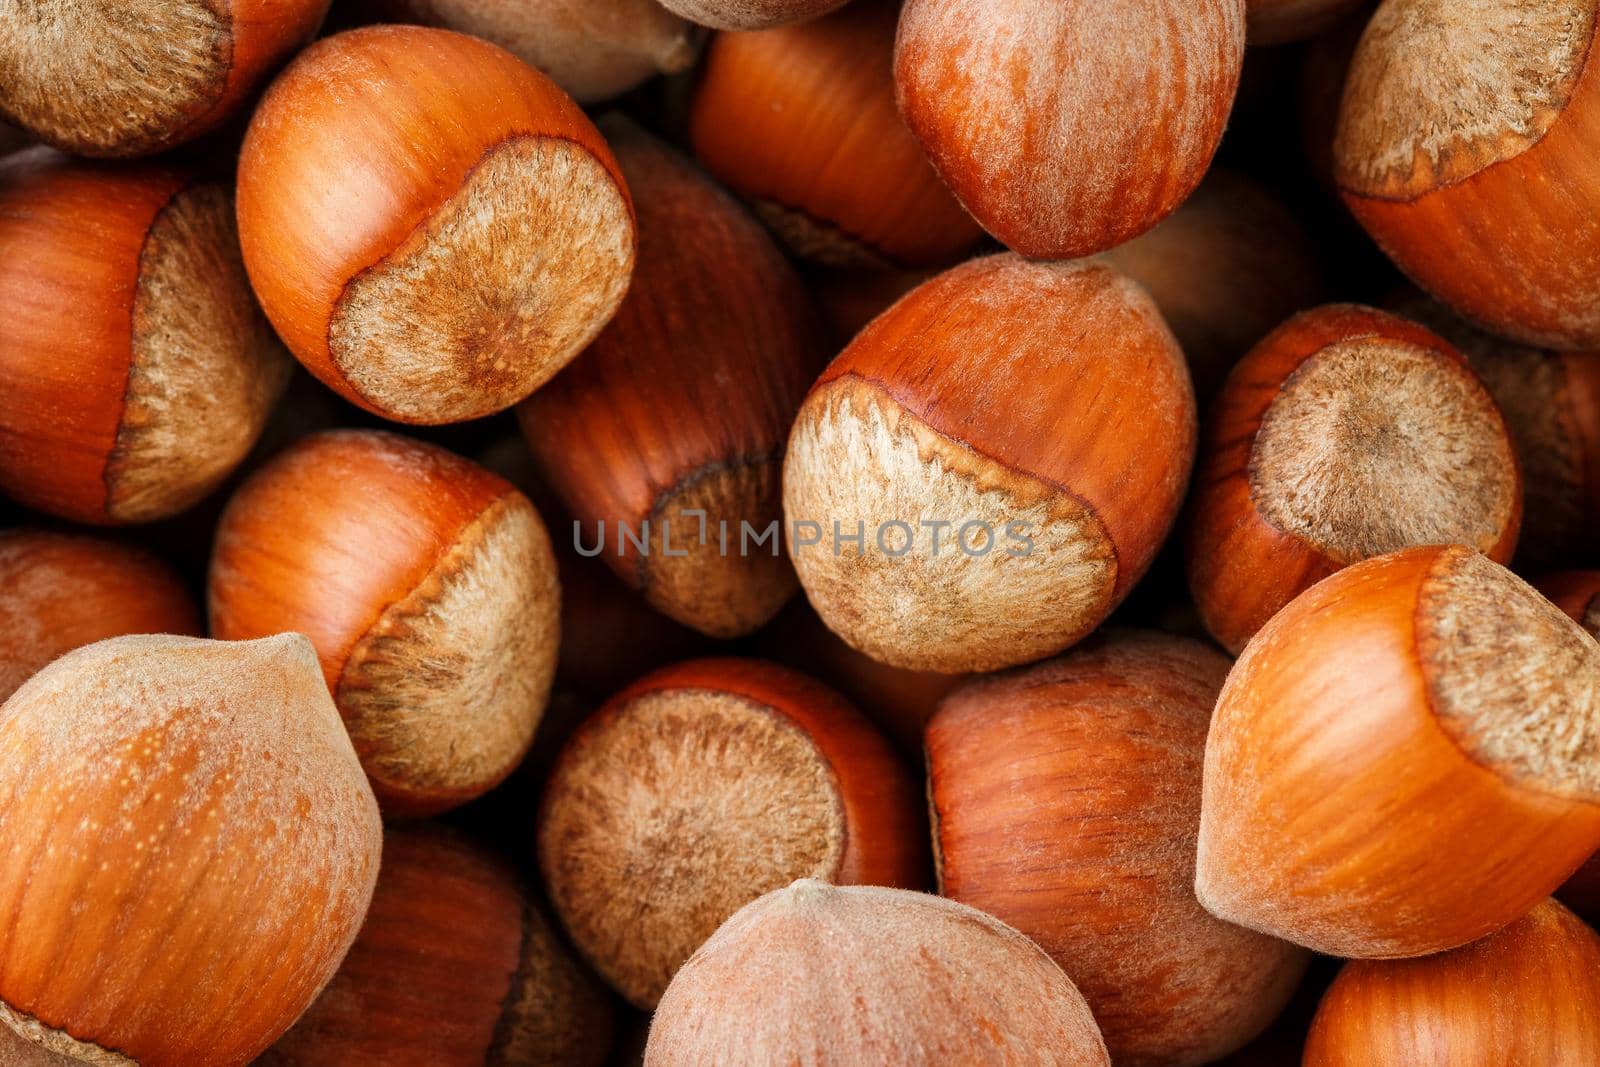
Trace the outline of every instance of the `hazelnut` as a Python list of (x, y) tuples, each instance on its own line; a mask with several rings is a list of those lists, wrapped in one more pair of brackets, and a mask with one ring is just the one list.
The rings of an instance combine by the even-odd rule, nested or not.
[(1208, 630), (1235, 653), (1272, 615), (1317, 581), (1352, 562), (1417, 545), (1461, 542), (1504, 564), (1513, 554), (1521, 518), (1522, 487), (1510, 434), (1494, 399), (1460, 354), (1436, 334), (1397, 317), (1356, 305), (1331, 305), (1296, 316), (1266, 338), (1239, 363), (1220, 392), (1202, 438), (1187, 538), (1190, 587)]
[(1188, 361), (1201, 402), (1210, 398), (1240, 357), (1288, 317), (1319, 302), (1324, 287), (1310, 239), (1288, 207), (1254, 181), (1233, 171), (1213, 170), (1188, 201), (1157, 227), (1106, 254), (1111, 264), (1148, 289), (1177, 338)]
[(506, 409), (545, 382), (590, 342), (620, 305), (632, 270), (635, 242), (631, 202), (613, 157), (580, 108), (549, 79), (497, 46), (450, 31), (386, 25), (338, 34), (309, 47), (269, 89), (250, 126), (240, 159), (238, 216), (245, 263), (269, 319), (310, 372), (355, 404), (396, 421), (433, 424), (466, 420)]
[(1558, 887), (1600, 844), (1600, 645), (1562, 612), (1507, 569), (1460, 545), (1407, 550), (1352, 565), (1314, 586), (1273, 617), (1245, 648), (1218, 700), (1207, 747), (1197, 871), (1198, 898), (1218, 917), (1291, 940), (1328, 954), (1363, 958), (1407, 957), (1456, 948), (1509, 924)]
[(547, 783), (539, 820), (537, 855), (551, 901), (576, 945), (607, 981), (641, 1009), (653, 1008), (676, 970), (727, 917), (756, 897), (804, 876), (840, 882), (913, 886), (921, 883), (926, 860), (915, 789), (889, 744), (835, 693), (800, 674), (760, 661), (702, 660), (658, 671), (623, 691), (578, 729), (565, 747)]
[(835, 267), (938, 266), (948, 264), (977, 243), (983, 232), (942, 183), (896, 108), (892, 55), (899, 10), (897, 0), (859, 0), (821, 19), (761, 32), (717, 34), (709, 45), (689, 114), (689, 131), (695, 154), (713, 175), (751, 202), (758, 215), (798, 256)]
[(1385, 0), (1371, 20), (1350, 68), (1335, 144), (1337, 180), (1347, 205), (1375, 240), (1414, 281), (1470, 319), (1518, 341), (1564, 348), (1600, 345), (1600, 241), (1593, 239), (1593, 219), (1600, 210), (1600, 172), (1592, 166), (1594, 129), (1600, 122), (1600, 65), (1587, 62), (1595, 37), (1598, 5), (1592, 0), (1544, 4), (1527, 0)]
[(225, 3), (194, 0), (118, 0), (114, 3), (73, 0), (31, 0), (6, 4), (0, 23), (0, 113), (42, 140), (79, 155), (127, 157), (155, 154), (212, 130), (244, 108), (266, 77), (314, 35), (329, 7), (329, 0), (229, 0)]
[(748, 904), (721, 926), (675, 977), (654, 1017), (644, 1060), (646, 1067), (671, 1067), (712, 1062), (815, 1063), (892, 1063), (925, 1060), (976, 1065), (1033, 1063), (1072, 1067), (1109, 1067), (1110, 1061), (1091, 1012), (1071, 980), (1031, 941), (1001, 921), (962, 904), (925, 894), (873, 887), (838, 887), (805, 878)]
[(926, 747), (936, 863), (941, 894), (992, 914), (1037, 942), (1065, 971), (1085, 996), (1116, 1064), (1198, 1067), (1244, 1046), (1279, 1015), (1305, 969), (1310, 954), (1283, 941), (1220, 921), (1202, 909), (1193, 892), (1194, 845), (1200, 819), (1203, 756), (1211, 710), (1229, 668), (1228, 658), (1197, 642), (1154, 634), (1118, 633), (1044, 664), (971, 682), (948, 697), (927, 729)]
[(1272, 45), (1310, 38), (1333, 28), (1345, 17), (1363, 7), (1371, 0), (1247, 0), (1248, 36), (1251, 45)]
[(659, 612), (709, 635), (728, 638), (752, 632), (769, 620), (796, 591), (794, 572), (781, 553), (779, 477), (784, 440), (808, 384), (827, 356), (811, 296), (764, 231), (736, 202), (661, 141), (625, 121), (606, 125), (637, 203), (642, 237), (634, 285), (618, 314), (581, 359), (518, 408), (519, 421), (545, 478), (574, 518), (577, 544), (587, 555), (592, 549)]
[(818, 17), (843, 6), (846, 0), (659, 0), (666, 9), (699, 24), (723, 30), (759, 30)]
[(376, 805), (304, 636), (287, 634), (244, 644), (168, 636), (123, 636), (75, 650), (38, 673), (0, 707), (0, 911), (5, 917), (5, 966), (0, 969), (0, 1022), (49, 1051), (94, 1063), (173, 1067), (196, 1064), (245, 1065), (288, 1028), (333, 975), (360, 928), (378, 871), (382, 832)]
[(39, 147), (0, 160), (0, 351), (0, 488), (28, 507), (80, 522), (102, 524), (143, 522), (175, 515), (210, 493), (243, 460), (259, 434), (292, 368), (253, 301), (241, 262), (230, 194), (225, 186), (167, 166), (83, 163)]
[(902, 11), (894, 63), (899, 100), (905, 119), (958, 199), (990, 233), (1019, 254), (1035, 258), (1072, 258), (1107, 250), (1153, 227), (1197, 187), (1218, 146), (1238, 88), (1245, 46), (1245, 0), (1117, 0), (907, 0)]
[(1489, 1067), (1508, 1063), (1524, 1067), (1557, 1067), (1600, 1062), (1600, 937), (1555, 901), (1544, 901), (1517, 922), (1464, 948), (1420, 959), (1388, 961), (1357, 961), (1346, 964), (1322, 1000), (1302, 1060), (1304, 1067)]
[(506, 778), (526, 753), (549, 694), (559, 639), (559, 590), (549, 538), (533, 505), (506, 481), (443, 449), (379, 431), (341, 431), (312, 435), (292, 446), (252, 476), (230, 501), (217, 532), (208, 590), (213, 634), (235, 640), (294, 629), (310, 635), (330, 689), (386, 814), (404, 816), (437, 813), (481, 794)]
[(554, 82), (580, 102), (600, 101), (624, 93), (656, 75), (688, 70), (697, 56), (700, 33), (654, 0), (354, 0), (356, 13), (374, 21), (413, 23), (458, 31), (493, 42), (549, 76)]
[(1401, 302), (1398, 310), (1433, 329), (1461, 350), (1491, 392), (1505, 416), (1523, 471), (1525, 494), (1523, 529), (1518, 545), (1518, 561), (1537, 568), (1600, 561), (1594, 554), (1594, 531), (1600, 528), (1600, 354), (1559, 352), (1520, 345), (1477, 331), (1439, 303), (1425, 298)]
[[(1550, 575), (1535, 583), (1538, 590), (1600, 641), (1600, 571), (1574, 571)], [(1592, 856), (1563, 885), (1556, 895), (1567, 905), (1588, 921), (1600, 920), (1600, 855)]]
[(196, 636), (200, 631), (199, 612), (189, 593), (168, 566), (140, 549), (84, 536), (38, 530), (0, 531), (0, 704), (40, 668), (71, 650), (114, 636), (165, 633)]
[(1007, 667), (1058, 652), (1096, 628), (1142, 576), (1173, 521), (1188, 478), (1195, 435), (1194, 398), (1181, 352), (1151, 299), (1134, 283), (1101, 262), (1050, 264), (1003, 254), (966, 263), (914, 290), (865, 329), (823, 375), (806, 399), (790, 438), (783, 479), (789, 550), (808, 598), (826, 624), (855, 648), (893, 666), (950, 673)]
[(419, 823), (385, 831), (382, 867), (365, 924), (337, 974), (305, 1015), (256, 1063), (257, 1067), (348, 1067), (359, 1064), (426, 1064), (430, 1067), (488, 1067), (493, 1064), (595, 1067), (604, 1061), (611, 1041), (612, 1009), (604, 990), (569, 956), (510, 869), (491, 854), (444, 830)]

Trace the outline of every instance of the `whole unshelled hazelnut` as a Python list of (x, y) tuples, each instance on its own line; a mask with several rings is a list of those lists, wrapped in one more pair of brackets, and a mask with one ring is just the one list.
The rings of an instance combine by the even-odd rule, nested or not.
[(1197, 1067), (1238, 1049), (1262, 1031), (1282, 1010), (1304, 971), (1309, 954), (1291, 944), (1215, 919), (1196, 902), (1193, 887), (1194, 844), (1200, 819), (1203, 755), (1211, 710), (1229, 668), (1228, 658), (1198, 642), (1155, 634), (1117, 633), (1038, 666), (973, 681), (948, 697), (926, 730), (928, 785), (940, 892), (1014, 925), (1052, 956), (1087, 998), (1114, 1062), (1129, 1067)]
[(332, 976), (359, 931), (377, 877), (382, 839), (378, 810), (304, 636), (288, 634), (243, 644), (167, 636), (123, 636), (73, 651), (28, 680), (0, 710), (0, 912), (4, 917), (5, 966), (0, 971), (0, 1023), (52, 1051), (92, 1063), (160, 1067), (245, 1065), (290, 1026)]
[(1198, 898), (1215, 915), (1334, 955), (1359, 958), (1408, 957), (1455, 948), (1508, 925), (1557, 888), (1600, 844), (1600, 644), (1513, 573), (1463, 546), (1414, 548), (1355, 564), (1314, 586), (1274, 617), (1245, 648), (1219, 698), (1208, 741), (1197, 869)]
[(932, 895), (877, 887), (838, 887), (804, 878), (749, 903), (723, 924), (680, 970), (655, 1013), (645, 1054), (645, 1067), (675, 1067), (716, 1062), (805, 1063), (903, 1063), (927, 1060), (994, 1067), (1023, 1062), (1060, 1067), (1109, 1067), (1110, 1059), (1087, 1003), (1061, 968), (1022, 934), (982, 911)]
[(1558, 1067), (1600, 1062), (1600, 937), (1557, 902), (1545, 900), (1520, 920), (1481, 940), (1450, 952), (1413, 960), (1357, 961), (1346, 964), (1324, 997), (1312, 1027), (1302, 1063), (1306, 1067)]
[(1265, 339), (1238, 364), (1220, 393), (1202, 437), (1186, 545), (1191, 589), (1205, 624), (1220, 643), (1236, 653), (1275, 613), (1318, 580), (1355, 561), (1417, 545), (1462, 543), (1506, 563), (1514, 552), (1522, 511), (1521, 480), (1510, 433), (1491, 395), (1460, 354), (1440, 337), (1403, 319), (1357, 305), (1332, 305), (1297, 315)]
[(337, 34), (307, 49), (270, 88), (250, 125), (240, 159), (238, 213), (245, 263), (268, 316), (296, 356), (316, 376), (357, 405), (396, 421), (433, 424), (466, 420), (506, 409), (545, 382), (590, 342), (620, 305), (634, 264), (634, 225), (628, 192), (607, 146), (577, 105), (545, 76), (495, 45), (446, 30), (385, 25)]
[(107, 638), (133, 634), (199, 635), (200, 614), (190, 594), (168, 566), (142, 550), (114, 542), (76, 535), (38, 530), (0, 531), (0, 704), (37, 671), (66, 652)]
[(256, 1062), (257, 1067), (349, 1067), (366, 1064), (388, 1067), (593, 1067), (604, 1061), (612, 1038), (612, 1008), (605, 991), (571, 957), (532, 902), (515, 874), (492, 854), (441, 828), (420, 824), (386, 830), (382, 866), (365, 924), (336, 976), (296, 1025)]
[(114, 3), (67, 0), (31, 0), (6, 4), (0, 23), (0, 112), (45, 141), (78, 155), (123, 157), (154, 154), (210, 131), (240, 111), (267, 76), (314, 35), (329, 7), (329, 0), (181, 0), (118, 0)]
[(1247, 0), (1248, 36), (1251, 45), (1271, 45), (1306, 39), (1333, 28), (1341, 19), (1367, 4), (1371, 0)]
[(890, 745), (836, 694), (801, 674), (760, 661), (702, 660), (657, 671), (624, 690), (577, 730), (564, 749), (547, 783), (539, 820), (538, 855), (549, 897), (575, 944), (606, 980), (640, 1008), (653, 1008), (677, 969), (726, 918), (752, 899), (804, 876), (839, 882), (911, 886), (921, 884), (926, 860), (915, 789)]
[(983, 227), (1014, 251), (1033, 258), (1073, 258), (1103, 251), (1146, 231), (1177, 207), (1199, 184), (1218, 146), (1238, 87), (1246, 39), (1245, 0), (1117, 0), (907, 0), (902, 11), (896, 50), (896, 79), (901, 110), (942, 177)]
[(843, 6), (846, 0), (659, 0), (666, 9), (699, 24), (723, 30), (759, 30), (818, 17)]
[(574, 518), (578, 547), (594, 546), (606, 563), (660, 612), (712, 636), (733, 637), (752, 632), (770, 619), (794, 593), (797, 581), (781, 550), (779, 481), (784, 440), (807, 387), (827, 355), (813, 302), (798, 276), (756, 221), (687, 160), (630, 122), (605, 125), (635, 198), (640, 222), (639, 258), (634, 283), (618, 314), (580, 359), (518, 407), (518, 418), (542, 473)]
[(532, 503), (503, 479), (443, 449), (381, 431), (338, 431), (306, 437), (259, 470), (232, 498), (218, 528), (208, 588), (212, 631), (217, 638), (242, 639), (294, 629), (310, 636), (330, 689), (386, 814), (404, 817), (439, 812), (479, 795), (503, 780), (526, 754), (549, 694), (559, 642), (559, 589), (549, 537)]
[(1107, 253), (1109, 261), (1148, 290), (1171, 327), (1187, 359), (1202, 403), (1209, 399), (1241, 356), (1288, 317), (1320, 302), (1323, 290), (1320, 267), (1310, 250), (1313, 244), (1292, 212), (1263, 187), (1234, 171), (1213, 170), (1192, 197), (1155, 228)]
[(1470, 319), (1517, 340), (1562, 348), (1600, 346), (1600, 243), (1593, 221), (1600, 212), (1600, 169), (1593, 165), (1594, 130), (1600, 123), (1600, 64), (1589, 62), (1597, 28), (1595, 0), (1543, 3), (1526, 0), (1386, 0), (1371, 19), (1349, 72), (1335, 145), (1337, 179), (1344, 199), (1364, 227), (1414, 281)]
[(1137, 285), (1103, 263), (1040, 264), (1001, 254), (969, 262), (914, 290), (864, 330), (813, 386), (790, 437), (783, 484), (790, 553), (811, 604), (831, 629), (861, 651), (894, 666), (951, 673), (1011, 666), (1060, 651), (1098, 626), (1145, 571), (1173, 521), (1188, 478), (1195, 437), (1195, 403), (1182, 354), (1151, 299)]
[(0, 489), (28, 507), (80, 522), (106, 524), (151, 521), (181, 512), (210, 492), (242, 461), (259, 434), (292, 368), (254, 302), (240, 258), (230, 193), (224, 185), (164, 166), (83, 163), (39, 147), (0, 161), (0, 362)]
[(540, 70), (581, 103), (599, 101), (624, 93), (654, 76), (687, 70), (697, 57), (700, 32), (653, 0), (356, 0), (351, 6), (357, 15), (374, 20), (418, 24), (458, 31), (488, 40)]
[(695, 154), (713, 175), (751, 202), (758, 215), (798, 256), (837, 267), (944, 266), (978, 242), (983, 232), (940, 180), (896, 108), (892, 57), (899, 10), (897, 0), (857, 0), (829, 17), (763, 32), (717, 34), (709, 45), (689, 114), (689, 131)]
[(1400, 302), (1397, 311), (1430, 327), (1459, 348), (1483, 380), (1505, 416), (1522, 467), (1525, 498), (1522, 531), (1518, 544), (1518, 562), (1535, 568), (1600, 562), (1593, 532), (1600, 528), (1600, 354), (1563, 352), (1533, 348), (1506, 341), (1476, 330), (1442, 305), (1427, 298)]

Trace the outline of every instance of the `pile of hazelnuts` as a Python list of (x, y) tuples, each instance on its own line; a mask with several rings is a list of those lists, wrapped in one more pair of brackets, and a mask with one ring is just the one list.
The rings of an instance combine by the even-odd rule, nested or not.
[(1600, 682), (1600, 0), (0, 0), (0, 1064), (9, 1067), (1028, 1064), (1136, 1067), (1594, 1067), (1600, 1063)]

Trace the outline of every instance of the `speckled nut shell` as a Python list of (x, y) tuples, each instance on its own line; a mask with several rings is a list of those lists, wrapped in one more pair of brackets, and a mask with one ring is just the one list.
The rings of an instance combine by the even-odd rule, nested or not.
[(44, 530), (9, 530), (0, 533), (0, 704), (39, 669), (71, 650), (103, 639), (132, 634), (199, 635), (202, 626), (196, 603), (172, 569), (145, 551), (112, 541)]
[(329, 7), (329, 0), (9, 0), (0, 9), (0, 112), (42, 140), (80, 156), (124, 157), (154, 154), (210, 131), (240, 111), (267, 76), (314, 35)]
[(915, 788), (888, 742), (833, 691), (793, 671), (760, 660), (698, 660), (656, 672), (623, 691), (580, 727), (568, 742), (546, 785), (538, 826), (538, 859), (550, 899), (577, 947), (615, 988), (641, 1009), (653, 1008), (677, 969), (727, 917), (760, 895), (802, 876), (848, 884), (921, 885), (927, 849)]
[(1600, 134), (1600, 65), (1590, 61), (1597, 25), (1597, 0), (1386, 0), (1371, 20), (1349, 72), (1335, 146), (1337, 180), (1346, 203), (1379, 244), (1419, 284), (1469, 318), (1511, 338), (1561, 348), (1600, 346), (1600, 173), (1592, 148)]
[(1049, 264), (1003, 255), (971, 261), (917, 288), (865, 329), (813, 386), (791, 434), (783, 477), (789, 550), (809, 600), (828, 626), (856, 648), (893, 666), (950, 673), (1012, 666), (1057, 652), (1096, 629), (1144, 572), (1175, 517), (1188, 478), (1195, 435), (1194, 398), (1181, 352), (1150, 298), (1134, 283), (1101, 262)]
[(242, 461), (258, 437), (292, 367), (255, 304), (240, 259), (230, 192), (224, 185), (169, 167), (83, 163), (39, 147), (0, 160), (0, 400), (0, 490), (29, 507), (75, 521), (98, 524), (143, 522), (178, 514), (211, 492)]
[(1410, 957), (1455, 948), (1508, 925), (1557, 888), (1600, 844), (1600, 643), (1511, 572), (1462, 546), (1415, 548), (1350, 566), (1303, 593), (1263, 628), (1240, 656), (1219, 699), (1208, 740), (1197, 872), (1197, 896), (1217, 917), (1280, 936), (1328, 954), (1356, 958)]
[(928, 788), (940, 893), (996, 916), (1030, 937), (1053, 957), (1086, 997), (1115, 1063), (1129, 1067), (1197, 1067), (1214, 1062), (1253, 1039), (1280, 1013), (1304, 972), (1310, 954), (1290, 944), (1213, 918), (1197, 903), (1193, 890), (1194, 843), (1200, 819), (1203, 753), (1211, 711), (1229, 669), (1229, 659), (1200, 642), (1150, 633), (1117, 632), (1041, 665), (975, 680), (948, 697), (926, 730)]
[(900, 108), (941, 175), (975, 218), (1008, 248), (1032, 258), (1069, 259), (1103, 251), (1144, 232), (1176, 208), (1198, 186), (1218, 146), (1238, 87), (1245, 46), (1245, 0), (907, 0), (901, 14), (895, 66)]
[[(989, 1067), (1025, 1062), (1043, 1067), (1108, 1067), (1111, 1062), (1086, 1002), (1061, 969), (1024, 935), (985, 913), (939, 897), (893, 889), (833, 886), (806, 878), (748, 904), (723, 925), (679, 972), (655, 1014), (644, 1060), (646, 1067), (684, 1067), (712, 1062), (811, 1063), (908, 1063), (926, 1060)], [(769, 994), (772, 979), (783, 975), (781, 996)]]
[(1521, 1067), (1566, 1067), (1600, 1061), (1600, 937), (1560, 904), (1547, 900), (1507, 928), (1458, 950), (1414, 960), (1350, 962), (1342, 969), (1320, 1004), (1305, 1050), (1302, 1067), (1487, 1067), (1511, 1063)]
[(628, 120), (602, 123), (637, 199), (641, 238), (635, 282), (617, 315), (583, 357), (517, 408), (520, 424), (543, 474), (577, 524), (576, 545), (599, 548), (599, 557), (658, 611), (703, 633), (726, 638), (754, 632), (772, 618), (798, 587), (775, 526), (781, 515), (779, 484), (784, 442), (807, 387), (828, 357), (811, 295), (755, 219), (686, 159)]
[(505, 779), (526, 753), (548, 698), (559, 641), (559, 590), (549, 536), (530, 501), (503, 479), (441, 448), (379, 431), (340, 431), (310, 436), (280, 454), (239, 488), (217, 530), (208, 588), (212, 633), (237, 640), (292, 629), (309, 635), (353, 742), (387, 816), (410, 816), (440, 812), (479, 795)]
[(255, 1067), (353, 1067), (364, 1064), (426, 1064), (433, 1067), (596, 1067), (606, 1060), (614, 1023), (611, 1001), (599, 984), (573, 960), (511, 869), (491, 853), (441, 828), (424, 823), (389, 827), (385, 832), (382, 867), (365, 924), (336, 976), (298, 1023), (256, 1062)]
[(270, 88), (251, 124), (240, 159), (238, 215), (245, 262), (264, 309), (291, 350), (312, 373), (353, 402), (395, 421), (434, 424), (466, 420), (504, 410), (545, 382), (590, 342), (620, 305), (634, 264), (634, 228), (630, 198), (609, 149), (577, 105), (549, 79), (495, 45), (446, 30), (388, 25), (340, 33), (308, 48)]
[(1522, 483), (1510, 432), (1494, 399), (1460, 353), (1432, 332), (1384, 312), (1353, 305), (1330, 305), (1295, 316), (1261, 342), (1236, 367), (1217, 398), (1201, 440), (1186, 546), (1191, 590), (1206, 626), (1221, 644), (1236, 653), (1269, 618), (1304, 590), (1346, 564), (1416, 545), (1462, 543), (1506, 564), (1515, 550), (1522, 512)]
[(983, 232), (941, 181), (895, 107), (893, 45), (899, 12), (898, 0), (856, 0), (831, 16), (763, 32), (717, 34), (709, 44), (689, 112), (689, 133), (696, 155), (712, 174), (750, 202), (757, 213), (792, 252), (809, 261), (835, 267), (872, 269), (948, 265), (977, 243)]
[(287, 634), (243, 644), (166, 636), (122, 636), (68, 653), (23, 685), (0, 709), (0, 909), (5, 961), (0, 970), (0, 1024), (56, 1053), (104, 1067), (244, 1067), (295, 1021), (334, 973), (361, 926), (377, 877), (382, 839), (378, 810), (305, 637)]

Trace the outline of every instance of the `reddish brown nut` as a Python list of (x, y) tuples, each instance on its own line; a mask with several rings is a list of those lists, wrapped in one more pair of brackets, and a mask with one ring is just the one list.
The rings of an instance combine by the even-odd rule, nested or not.
[(583, 725), (569, 741), (548, 781), (539, 819), (538, 857), (551, 900), (576, 945), (606, 979), (636, 1006), (652, 1009), (678, 968), (733, 912), (762, 894), (806, 876), (848, 884), (920, 885), (926, 860), (915, 789), (889, 744), (837, 695), (803, 675), (760, 661), (703, 660), (658, 671), (623, 691)]
[(292, 368), (255, 304), (240, 259), (230, 192), (221, 184), (168, 167), (82, 163), (39, 147), (0, 161), (0, 401), (0, 489), (29, 507), (79, 522), (106, 524), (151, 521), (181, 512), (213, 490), (246, 457)]
[(1522, 485), (1509, 430), (1491, 395), (1460, 354), (1438, 335), (1395, 316), (1355, 305), (1331, 305), (1296, 316), (1260, 343), (1234, 370), (1214, 406), (1201, 446), (1187, 540), (1190, 586), (1206, 626), (1221, 644), (1236, 652), (1277, 612), (1308, 587), (1349, 563), (1416, 545), (1463, 543), (1504, 564), (1514, 552), (1521, 517)]
[(764, 32), (718, 34), (709, 45), (689, 114), (689, 131), (695, 154), (713, 175), (751, 202), (758, 215), (797, 255), (835, 267), (943, 266), (977, 243), (982, 231), (941, 182), (896, 108), (892, 57), (899, 10), (897, 0), (857, 0), (831, 16)]
[(1469, 318), (1518, 341), (1564, 348), (1600, 347), (1600, 175), (1592, 148), (1600, 129), (1600, 64), (1589, 62), (1597, 27), (1597, 0), (1478, 0), (1386, 0), (1371, 19), (1349, 73), (1335, 146), (1338, 185), (1347, 204), (1370, 234), (1414, 281)]
[(1308, 38), (1333, 28), (1343, 18), (1367, 4), (1371, 0), (1247, 0), (1248, 29), (1249, 41), (1252, 45), (1272, 45)]
[(1059, 651), (1096, 628), (1145, 572), (1172, 523), (1189, 475), (1195, 431), (1194, 398), (1181, 352), (1151, 299), (1134, 283), (1102, 263), (1048, 264), (1002, 255), (968, 262), (914, 290), (861, 333), (815, 384), (792, 431), (783, 477), (789, 550), (810, 601), (827, 625), (854, 647), (893, 666), (951, 673), (1011, 666)]
[(818, 17), (842, 6), (847, 0), (659, 0), (665, 8), (697, 23), (722, 30), (759, 30)]
[(1600, 644), (1512, 572), (1461, 546), (1414, 548), (1352, 565), (1308, 590), (1270, 621), (1244, 650), (1219, 698), (1208, 741), (1197, 869), (1198, 898), (1215, 915), (1334, 955), (1359, 958), (1404, 958), (1459, 947), (1509, 924), (1555, 890), (1600, 843)]
[(6, 5), (0, 21), (0, 113), (26, 128), (37, 138), (79, 155), (124, 157), (154, 154), (209, 131), (242, 110), (264, 79), (314, 35), (329, 7), (329, 0), (121, 0), (111, 3), (74, 0), (27, 0)]
[(1210, 397), (1239, 358), (1289, 316), (1319, 303), (1323, 290), (1320, 268), (1311, 250), (1313, 244), (1291, 211), (1257, 183), (1233, 171), (1214, 170), (1181, 208), (1151, 231), (1107, 253), (1111, 263), (1149, 290), (1182, 347), (1202, 401)]
[(543, 474), (573, 517), (580, 551), (598, 555), (657, 610), (708, 635), (731, 638), (754, 631), (770, 619), (797, 588), (793, 571), (781, 554), (779, 479), (784, 439), (808, 384), (827, 357), (815, 310), (802, 282), (755, 220), (684, 158), (626, 121), (606, 125), (638, 204), (642, 240), (635, 284), (617, 316), (580, 360), (518, 408), (518, 418)]
[(1193, 892), (1193, 855), (1200, 817), (1203, 752), (1211, 711), (1229, 668), (1228, 658), (1197, 642), (1154, 634), (1118, 633), (1042, 665), (974, 681), (948, 697), (928, 727), (926, 745), (936, 864), (942, 894), (994, 915), (1030, 937), (1059, 963), (1087, 999), (1116, 1064), (1197, 1067), (1236, 1050), (1262, 1031), (1282, 1010), (1305, 969), (1310, 954), (1283, 941), (1220, 921), (1202, 909)]
[(656, 75), (684, 71), (695, 62), (700, 34), (654, 0), (356, 0), (348, 5), (358, 17), (379, 21), (421, 24), (470, 34), (497, 44), (543, 72), (579, 102), (599, 101), (624, 93)]
[(604, 1061), (612, 1039), (613, 1011), (604, 990), (571, 958), (510, 869), (491, 854), (444, 830), (423, 824), (386, 830), (382, 867), (366, 922), (337, 974), (304, 1016), (257, 1063), (258, 1067), (350, 1067), (361, 1063), (394, 1067), (490, 1067), (497, 1065), (595, 1067)]
[(68, 653), (25, 683), (0, 709), (0, 943), (0, 1024), (60, 1055), (110, 1067), (190, 1067), (198, 1063), (242, 1067), (274, 1041), (314, 1000), (357, 936), (377, 877), (383, 833), (376, 804), (304, 636), (288, 634), (243, 644), (167, 636), (122, 636)]
[[(1109, 1067), (1110, 1060), (1087, 1004), (1067, 976), (1029, 939), (988, 914), (938, 897), (892, 889), (832, 886), (806, 878), (750, 903), (726, 922), (678, 973), (655, 1015), (645, 1055), (645, 1067), (676, 1067), (715, 1062), (810, 1063), (895, 1063), (927, 1059), (986, 1067), (1030, 1061), (1068, 1067)], [(783, 975), (781, 995), (773, 995), (772, 979)]]
[(113, 542), (69, 534), (34, 530), (0, 531), (0, 704), (37, 671), (66, 652), (107, 638), (132, 634), (199, 635), (201, 619), (193, 598), (168, 566), (142, 550)]
[(1535, 568), (1600, 562), (1594, 531), (1600, 528), (1600, 354), (1559, 352), (1520, 345), (1477, 331), (1436, 301), (1423, 298), (1402, 301), (1397, 310), (1434, 330), (1462, 351), (1498, 402), (1510, 430), (1522, 468), (1525, 491), (1524, 521), (1518, 545), (1518, 561)]
[(1198, 185), (1216, 151), (1237, 91), (1245, 46), (1245, 0), (993, 0), (906, 0), (901, 17), (895, 67), (900, 107), (942, 177), (983, 227), (1014, 251), (1033, 258), (1072, 258), (1103, 251), (1146, 231), (1177, 207)]
[(245, 261), (267, 314), (294, 354), (319, 378), (354, 403), (396, 421), (433, 424), (466, 420), (506, 409), (549, 379), (591, 341), (622, 302), (634, 261), (634, 230), (630, 198), (609, 149), (575, 103), (551, 81), (502, 49), (451, 31), (414, 27), (374, 27), (335, 35), (307, 49), (271, 87), (250, 126), (240, 159), (238, 216)]
[(1600, 1062), (1600, 937), (1555, 901), (1544, 901), (1523, 918), (1489, 937), (1454, 951), (1409, 961), (1354, 961), (1345, 966), (1321, 1002), (1302, 1061), (1304, 1067), (1553, 1067)]
[(210, 624), (216, 636), (238, 640), (292, 629), (309, 634), (341, 714), (387, 815), (436, 813), (480, 795), (507, 777), (526, 753), (549, 694), (559, 639), (559, 591), (549, 538), (534, 507), (506, 481), (445, 450), (380, 431), (343, 431), (308, 436), (261, 469), (235, 494), (219, 526), (209, 579)]

